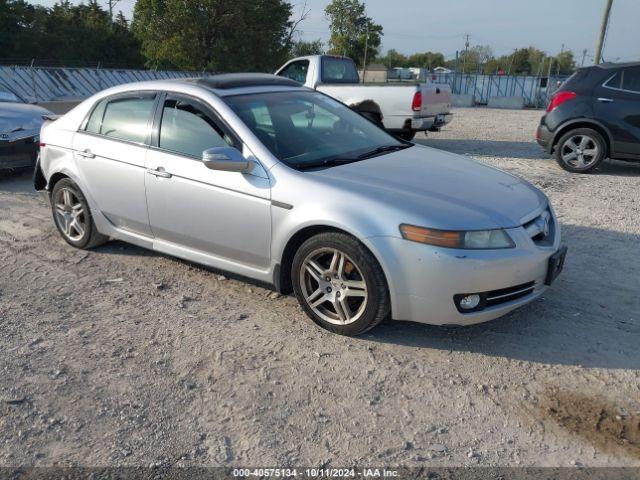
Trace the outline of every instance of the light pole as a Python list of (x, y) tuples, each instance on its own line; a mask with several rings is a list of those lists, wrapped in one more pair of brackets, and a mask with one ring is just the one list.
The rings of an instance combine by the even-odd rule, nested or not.
[(602, 57), (602, 51), (605, 37), (608, 25), (610, 13), (613, 1), (614, 0), (606, 0), (605, 7), (601, 24), (599, 37), (598, 38), (594, 60), (594, 64), (600, 64)]

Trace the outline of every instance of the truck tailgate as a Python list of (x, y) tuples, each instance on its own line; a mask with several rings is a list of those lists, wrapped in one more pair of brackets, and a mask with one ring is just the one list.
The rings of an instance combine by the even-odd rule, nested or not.
[(452, 97), (450, 86), (446, 84), (421, 84), (422, 97), (423, 99), (421, 112), (421, 116), (432, 116), (449, 113), (451, 109)]

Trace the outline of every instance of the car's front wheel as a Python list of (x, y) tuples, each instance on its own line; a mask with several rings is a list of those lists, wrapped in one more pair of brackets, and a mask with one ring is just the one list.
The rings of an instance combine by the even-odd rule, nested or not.
[(602, 136), (595, 130), (588, 128), (579, 128), (568, 132), (561, 137), (556, 146), (555, 157), (558, 164), (565, 170), (575, 173), (586, 173), (592, 171), (598, 167), (606, 157), (606, 144)]
[(87, 249), (97, 246), (108, 240), (106, 236), (99, 233), (94, 223), (88, 203), (79, 187), (69, 178), (63, 178), (54, 185), (51, 195), (51, 205), (55, 224), (59, 232), (65, 241), (76, 248)]
[(387, 317), (390, 311), (390, 303), (388, 290), (384, 274), (375, 257), (356, 239), (346, 234), (335, 232), (327, 232), (312, 237), (303, 243), (294, 257), (292, 272), (292, 282), (297, 299), (307, 314), (315, 323), (332, 332), (344, 335), (358, 335), (374, 327)]

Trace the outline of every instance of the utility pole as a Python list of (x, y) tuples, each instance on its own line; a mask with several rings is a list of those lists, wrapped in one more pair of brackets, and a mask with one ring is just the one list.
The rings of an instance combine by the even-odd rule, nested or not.
[(113, 11), (115, 7), (120, 0), (108, 0), (109, 14), (111, 25), (113, 22)]
[(589, 50), (585, 49), (583, 51), (583, 55), (581, 63), (581, 67), (583, 67), (588, 51)]
[(516, 51), (518, 50), (516, 49), (514, 49), (514, 51), (512, 55), (511, 56), (510, 63), (508, 68), (507, 75), (510, 75), (511, 70), (513, 63)]
[(470, 36), (471, 35), (467, 34), (465, 36), (465, 55), (463, 60), (463, 64), (462, 73), (465, 73), (467, 59), (468, 57), (468, 49), (470, 44), (469, 40)]
[(606, 0), (605, 7), (601, 24), (599, 37), (598, 38), (594, 60), (594, 64), (600, 64), (602, 57), (602, 52), (610, 15), (613, 0)]
[(363, 70), (362, 83), (365, 83), (366, 74), (367, 60), (368, 47), (369, 33), (369, 24), (367, 23), (366, 33), (365, 44), (364, 58), (363, 65)]
[(565, 45), (563, 43), (561, 47), (560, 53), (558, 56), (558, 58), (556, 76), (559, 76), (560, 72), (560, 65), (561, 55), (563, 54)]

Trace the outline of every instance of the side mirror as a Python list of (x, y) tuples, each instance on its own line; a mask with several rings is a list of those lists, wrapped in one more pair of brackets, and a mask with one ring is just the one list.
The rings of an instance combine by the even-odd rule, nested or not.
[(251, 167), (251, 162), (245, 158), (240, 151), (232, 147), (217, 147), (208, 149), (203, 152), (202, 160), (205, 166), (211, 170), (215, 170), (237, 172), (248, 172)]

